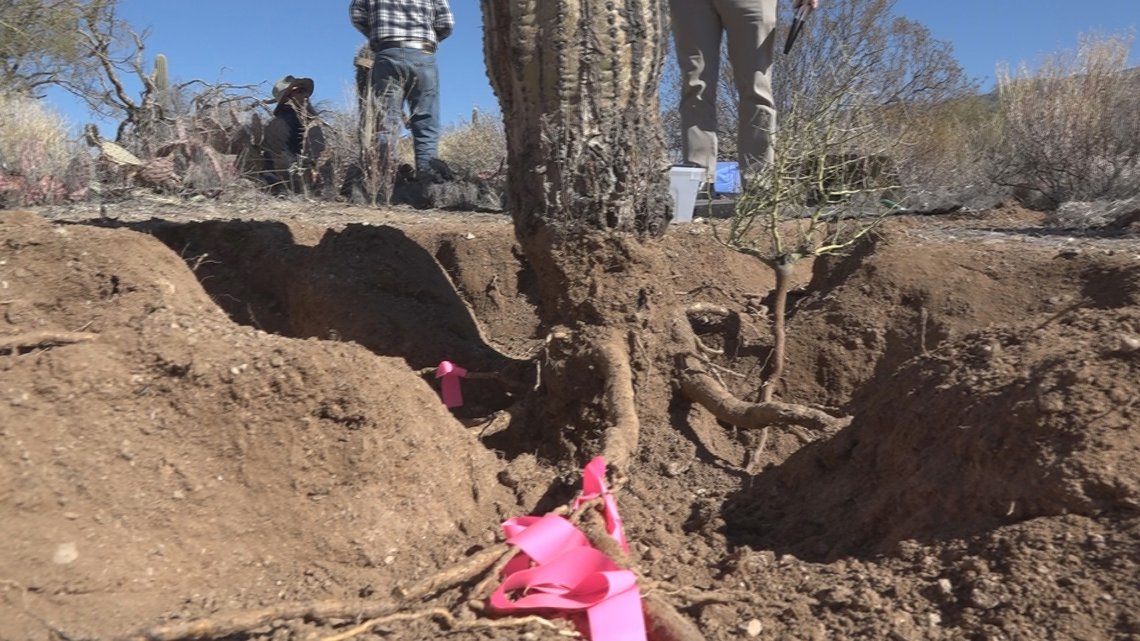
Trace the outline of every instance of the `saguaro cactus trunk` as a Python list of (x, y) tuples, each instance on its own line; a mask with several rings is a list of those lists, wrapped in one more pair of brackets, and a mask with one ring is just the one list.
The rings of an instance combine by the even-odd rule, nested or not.
[(666, 23), (659, 0), (482, 0), (485, 36), (485, 56), (492, 84), (500, 101), (507, 134), (509, 169), (509, 197), (518, 235), (523, 238), (550, 221), (595, 229), (661, 233), (668, 221), (658, 95)]
[(636, 449), (639, 427), (634, 372), (648, 352), (632, 355), (630, 349), (644, 328), (635, 325), (636, 311), (647, 303), (643, 239), (665, 233), (670, 211), (658, 99), (666, 20), (659, 0), (483, 0), (486, 60), (492, 84), (500, 101), (508, 144), (508, 197), (517, 237), (536, 276), (541, 315), (551, 331), (542, 368), (542, 389), (535, 399), (533, 424), (547, 426), (537, 437), (539, 449), (556, 445), (554, 454), (572, 452), (595, 454), (599, 443), (610, 464), (623, 468)]

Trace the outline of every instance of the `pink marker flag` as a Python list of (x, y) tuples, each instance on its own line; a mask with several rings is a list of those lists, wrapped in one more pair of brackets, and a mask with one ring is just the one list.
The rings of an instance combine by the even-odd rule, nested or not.
[(459, 407), (463, 405), (463, 401), (459, 379), (467, 376), (467, 370), (449, 361), (443, 361), (437, 366), (436, 378), (441, 379), (441, 393), (444, 404), (449, 408)]
[[(509, 543), (521, 551), (503, 569), (504, 580), (491, 597), (489, 605), (498, 613), (534, 612), (564, 614), (588, 631), (591, 641), (645, 641), (646, 635), (641, 599), (634, 574), (617, 566), (608, 556), (591, 546), (587, 537), (568, 520), (557, 515), (515, 517), (504, 522), (503, 529)], [(575, 507), (598, 496), (604, 496), (607, 529), (622, 545), (626, 545), (615, 501), (604, 485), (605, 461), (599, 456), (587, 466), (583, 478), (583, 494), (575, 503)]]
[(582, 493), (574, 502), (572, 507), (576, 510), (584, 503), (603, 496), (603, 508), (607, 531), (620, 545), (625, 552), (629, 553), (629, 547), (622, 526), (622, 521), (617, 508), (616, 500), (606, 487), (604, 480), (605, 476), (606, 464), (603, 457), (599, 456), (589, 462), (583, 472), (583, 486)]
[(503, 613), (524, 612), (556, 612), (569, 615), (578, 622), (584, 612), (591, 641), (646, 641), (645, 622), (635, 575), (630, 571), (620, 569), (603, 553), (592, 547), (584, 546), (567, 549), (549, 562), (510, 574), (491, 596), (490, 605), (495, 611)]

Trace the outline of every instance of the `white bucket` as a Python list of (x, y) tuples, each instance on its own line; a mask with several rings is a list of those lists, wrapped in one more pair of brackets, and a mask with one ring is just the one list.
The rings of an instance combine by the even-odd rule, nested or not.
[(670, 169), (669, 175), (670, 181), (670, 193), (674, 202), (673, 216), (672, 223), (686, 223), (692, 221), (697, 195), (701, 184), (704, 180), (706, 175), (706, 169), (701, 167), (691, 167), (675, 166)]

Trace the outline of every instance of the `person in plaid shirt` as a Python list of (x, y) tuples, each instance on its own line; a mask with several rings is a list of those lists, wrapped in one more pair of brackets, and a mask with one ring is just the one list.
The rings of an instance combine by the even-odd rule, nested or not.
[(410, 114), (408, 125), (412, 133), (417, 174), (429, 172), (438, 154), (438, 143), (442, 128), (440, 115), (438, 70), (434, 55), (438, 44), (452, 33), (454, 17), (446, 0), (351, 0), (350, 17), (353, 25), (368, 38), (373, 57), (371, 76), (372, 95), (376, 97), (384, 116), (384, 125), (380, 127), (380, 143), (383, 158), (387, 156), (389, 143), (403, 117), (403, 103), (407, 103)]

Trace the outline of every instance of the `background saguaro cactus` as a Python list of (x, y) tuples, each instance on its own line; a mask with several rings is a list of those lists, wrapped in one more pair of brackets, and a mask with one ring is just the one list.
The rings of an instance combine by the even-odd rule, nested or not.
[(155, 88), (159, 91), (165, 91), (169, 90), (169, 79), (168, 64), (166, 56), (160, 53), (155, 56), (154, 72), (152, 77)]

